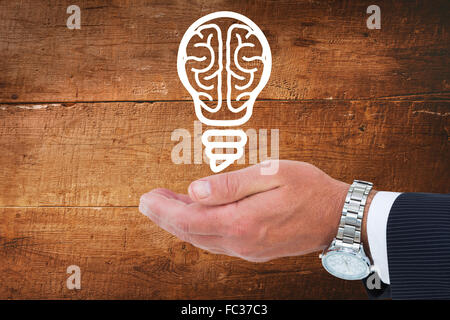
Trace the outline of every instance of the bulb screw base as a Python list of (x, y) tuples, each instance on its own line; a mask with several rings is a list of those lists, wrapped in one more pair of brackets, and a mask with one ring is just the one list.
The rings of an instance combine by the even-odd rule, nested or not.
[[(235, 161), (242, 157), (245, 145), (247, 141), (247, 136), (243, 130), (221, 129), (212, 129), (204, 132), (202, 136), (202, 142), (205, 147), (205, 152), (210, 161), (210, 167), (213, 172), (217, 173), (225, 169)], [(228, 136), (241, 138), (237, 141), (209, 141), (209, 137), (228, 137)], [(237, 151), (234, 153), (213, 153), (213, 149), (223, 148), (234, 149)]]

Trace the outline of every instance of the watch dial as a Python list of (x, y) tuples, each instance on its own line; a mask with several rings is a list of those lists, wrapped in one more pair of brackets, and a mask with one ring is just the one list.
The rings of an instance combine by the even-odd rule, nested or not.
[(335, 276), (342, 279), (349, 280), (353, 280), (362, 279), (366, 277), (369, 273), (369, 268), (367, 264), (360, 258), (352, 254), (344, 252), (329, 252), (322, 258), (322, 263), (326, 270)]

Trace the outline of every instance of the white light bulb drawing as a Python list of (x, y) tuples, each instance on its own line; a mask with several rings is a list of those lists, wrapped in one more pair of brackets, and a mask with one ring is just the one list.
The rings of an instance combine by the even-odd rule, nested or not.
[[(179, 78), (192, 97), (197, 118), (203, 123), (210, 126), (227, 127), (232, 127), (241, 125), (248, 121), (252, 114), (254, 103), (257, 97), (267, 83), (270, 76), (272, 62), (271, 51), (266, 37), (257, 25), (245, 16), (234, 12), (226, 11), (221, 11), (206, 15), (193, 23), (186, 31), (180, 43), (177, 61), (177, 67)], [(205, 147), (205, 152), (210, 161), (210, 167), (213, 172), (220, 172), (242, 156), (247, 139), (245, 132), (239, 129), (211, 129), (205, 131), (202, 136), (202, 142)], [(226, 103), (228, 110), (235, 114), (245, 112), (245, 114), (236, 119), (212, 119), (204, 114), (204, 110), (213, 115), (221, 109), (223, 102), (222, 88), (223, 82), (226, 82)], [(224, 45), (221, 28), (212, 20), (220, 21), (226, 19), (232, 19), (233, 23), (227, 29), (225, 41), (225, 54), (223, 52)], [(261, 54), (248, 57), (240, 53), (248, 48), (254, 48), (255, 44), (249, 40), (254, 40), (259, 43)], [(205, 55), (200, 56), (188, 55), (188, 47), (195, 36), (200, 40), (191, 47), (204, 51)], [(201, 68), (192, 67), (188, 70), (187, 63), (197, 63), (206, 62), (210, 60), (208, 66)], [(212, 151), (223, 148), (236, 149), (235, 153), (221, 153)], [(239, 107), (233, 107), (233, 95), (235, 91), (239, 92), (234, 102), (244, 102)], [(232, 141), (209, 141), (211, 137), (215, 138), (232, 137)], [(205, 102), (214, 102), (211, 92), (217, 94), (217, 105), (212, 107)], [(262, 70), (253, 67), (247, 68), (243, 64), (261, 64)], [(232, 51), (231, 42), (237, 42), (236, 48)], [(259, 80), (254, 76), (258, 71), (260, 75)], [(188, 71), (193, 79), (189, 80)], [(206, 84), (214, 80), (214, 84)], [(226, 78), (226, 81), (222, 81), (222, 77)], [(217, 45), (213, 46), (213, 40)], [(217, 60), (215, 53), (217, 49)], [(257, 82), (256, 87), (253, 82)]]

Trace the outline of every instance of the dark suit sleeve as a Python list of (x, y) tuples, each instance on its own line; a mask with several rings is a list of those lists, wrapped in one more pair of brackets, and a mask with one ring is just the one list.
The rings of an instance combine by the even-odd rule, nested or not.
[(390, 211), (387, 226), (387, 250), (391, 297), (395, 299), (450, 299), (450, 194), (403, 193), (396, 199)]

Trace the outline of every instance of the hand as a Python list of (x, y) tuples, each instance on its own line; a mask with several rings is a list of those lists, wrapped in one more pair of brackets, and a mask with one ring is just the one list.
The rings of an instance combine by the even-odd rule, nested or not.
[(254, 262), (263, 262), (279, 257), (300, 255), (319, 250), (329, 245), (336, 234), (343, 206), (349, 185), (332, 178), (311, 164), (294, 161), (280, 160), (278, 172), (274, 175), (260, 175), (261, 164), (233, 172), (218, 174), (192, 182), (188, 190), (189, 195), (178, 194), (166, 189), (156, 189), (141, 196), (139, 210), (161, 227), (181, 239), (210, 252), (235, 256)]

